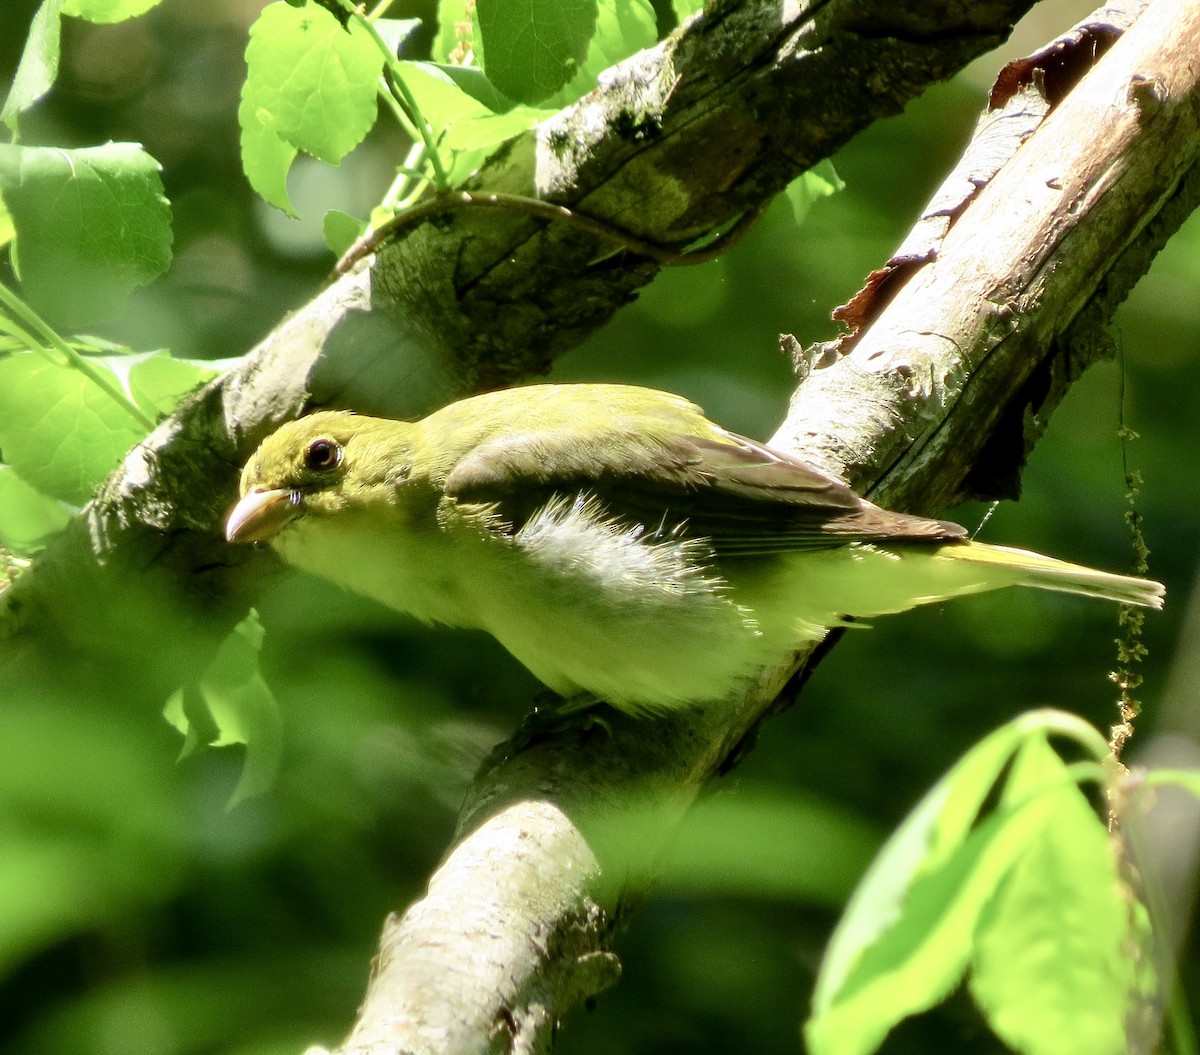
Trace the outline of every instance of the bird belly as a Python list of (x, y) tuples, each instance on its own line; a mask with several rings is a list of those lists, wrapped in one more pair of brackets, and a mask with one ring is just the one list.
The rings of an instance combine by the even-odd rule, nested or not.
[(282, 533), (273, 544), (288, 563), (425, 622), (475, 628), (482, 626), (474, 609), (472, 591), (463, 588), (464, 579), (470, 579), (469, 571), (464, 575), (463, 558), (456, 552), (463, 544), (437, 530), (401, 532), (378, 528), (366, 518), (357, 523), (344, 514), (337, 524), (316, 520), (300, 523)]
[(550, 505), (516, 534), (505, 560), (475, 578), (480, 623), (547, 686), (566, 696), (586, 691), (631, 712), (658, 711), (724, 697), (767, 656), (769, 647), (754, 616), (739, 604), (722, 578), (711, 570), (711, 553), (705, 543), (692, 539), (647, 540), (645, 533), (610, 521), (585, 499)]

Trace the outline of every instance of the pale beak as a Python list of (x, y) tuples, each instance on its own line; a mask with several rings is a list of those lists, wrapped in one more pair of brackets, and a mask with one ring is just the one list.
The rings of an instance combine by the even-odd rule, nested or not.
[(289, 523), (301, 513), (301, 497), (298, 491), (287, 489), (267, 489), (256, 488), (244, 495), (231, 510), (226, 520), (225, 535), (229, 543), (244, 543), (266, 541), (274, 537)]

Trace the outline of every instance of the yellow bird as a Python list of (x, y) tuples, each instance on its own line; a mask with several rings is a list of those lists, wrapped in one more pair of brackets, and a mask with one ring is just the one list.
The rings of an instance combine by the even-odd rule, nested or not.
[(728, 432), (683, 397), (630, 385), (572, 384), (522, 387), (462, 399), (414, 423), (325, 411), (286, 424), (266, 439), (246, 465), (225, 532), (231, 543), (268, 541), (287, 562), (422, 620), (489, 631), (542, 682), (563, 696), (589, 693), (633, 714), (726, 700), (757, 670), (842, 624), (999, 587), (1023, 585), (1161, 609), (1165, 589), (1157, 582), (1080, 567), (1030, 552), (971, 542), (959, 525), (882, 510), (791, 454)]

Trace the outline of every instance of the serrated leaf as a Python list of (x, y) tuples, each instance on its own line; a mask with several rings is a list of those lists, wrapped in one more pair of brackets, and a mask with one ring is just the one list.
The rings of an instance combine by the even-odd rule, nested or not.
[(259, 132), (270, 132), (289, 145), (335, 165), (361, 142), (376, 121), (376, 90), (384, 59), (368, 32), (352, 19), (345, 28), (330, 12), (315, 4), (296, 9), (278, 0), (264, 8), (251, 28), (246, 54), (248, 71), (238, 115), (245, 131), (249, 120)]
[(164, 708), (164, 717), (186, 736), (185, 754), (197, 740), (213, 747), (246, 745), (246, 757), (241, 775), (229, 803), (230, 807), (270, 789), (277, 771), (281, 748), (281, 724), (277, 701), (261, 675), (259, 658), (264, 632), (256, 612), (252, 610), (220, 644), (212, 661), (197, 682), (173, 694)]
[(96, 487), (120, 461), (129, 448), (144, 437), (145, 431), (118, 403), (79, 371), (49, 362), (36, 352), (15, 352), (0, 360), (0, 453), (25, 481), (47, 495), (78, 505), (85, 503)]
[(158, 5), (163, 0), (65, 0), (62, 14), (82, 18), (95, 23), (109, 24), (127, 20), (141, 15)]
[(794, 223), (799, 224), (804, 220), (815, 201), (841, 191), (845, 185), (835, 171), (831, 162), (827, 158), (798, 177), (789, 184), (785, 191), (792, 208)]
[(326, 244), (336, 257), (340, 258), (357, 240), (365, 231), (367, 226), (366, 222), (339, 210), (329, 210), (323, 218), (323, 233)]
[(461, 90), (446, 68), (430, 63), (405, 62), (400, 64), (400, 73), (434, 131), (447, 166), (451, 185), (463, 182), (499, 144), (533, 127), (551, 112), (520, 106), (503, 113), (496, 113), (477, 99)]
[(1121, 1055), (1127, 1048), (1124, 1024), (1137, 983), (1128, 903), (1118, 875), (1112, 844), (1100, 819), (1068, 775), (1065, 764), (1041, 737), (1028, 741), (1014, 765), (1004, 796), (1011, 802), (1040, 792), (1053, 804), (982, 917), (976, 940), (971, 992), (995, 1032), (1006, 1044), (1029, 1055)]
[(283, 140), (260, 120), (258, 109), (247, 99), (244, 91), (238, 110), (238, 118), (240, 129), (240, 145), (243, 169), (252, 188), (265, 200), (292, 217), (298, 216), (287, 192), (287, 176), (298, 150)]
[(804, 1030), (812, 1055), (867, 1055), (901, 1019), (930, 1007), (945, 997), (963, 974), (972, 951), (972, 933), (979, 915), (1049, 807), (1044, 797), (1023, 801), (979, 821), (980, 810), (1011, 756), (1044, 718), (1035, 713), (1006, 724), (977, 745), (926, 795), (884, 847), (853, 896), (831, 942), (814, 994), (814, 1013)]
[(474, 21), (477, 62), (500, 92), (519, 102), (535, 104), (547, 99), (570, 81), (584, 62), (597, 24), (597, 0), (477, 0)]
[(30, 108), (48, 92), (56, 80), (60, 56), (60, 11), (64, 0), (43, 0), (31, 23), (25, 46), (0, 117), (12, 130), (16, 132), (19, 114)]
[(0, 544), (12, 552), (28, 555), (40, 548), (46, 537), (65, 526), (71, 515), (71, 509), (64, 504), (40, 492), (22, 479), (11, 465), (0, 464)]
[(108, 318), (121, 309), (130, 291), (160, 275), (170, 263), (172, 239), (170, 207), (163, 192), (158, 163), (137, 144), (111, 143), (101, 147), (72, 150), (0, 145), (0, 187), (15, 227), (14, 260), (29, 300), (57, 324), (74, 327)]

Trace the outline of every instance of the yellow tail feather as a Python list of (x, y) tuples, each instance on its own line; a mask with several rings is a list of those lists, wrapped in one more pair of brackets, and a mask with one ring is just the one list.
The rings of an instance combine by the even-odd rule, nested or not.
[(1119, 603), (1159, 609), (1163, 607), (1165, 587), (1157, 581), (1110, 573), (1066, 562), (1025, 550), (974, 542), (947, 543), (937, 554), (968, 563), (991, 567), (1008, 569), (1013, 575), (1014, 584), (1111, 600)]

